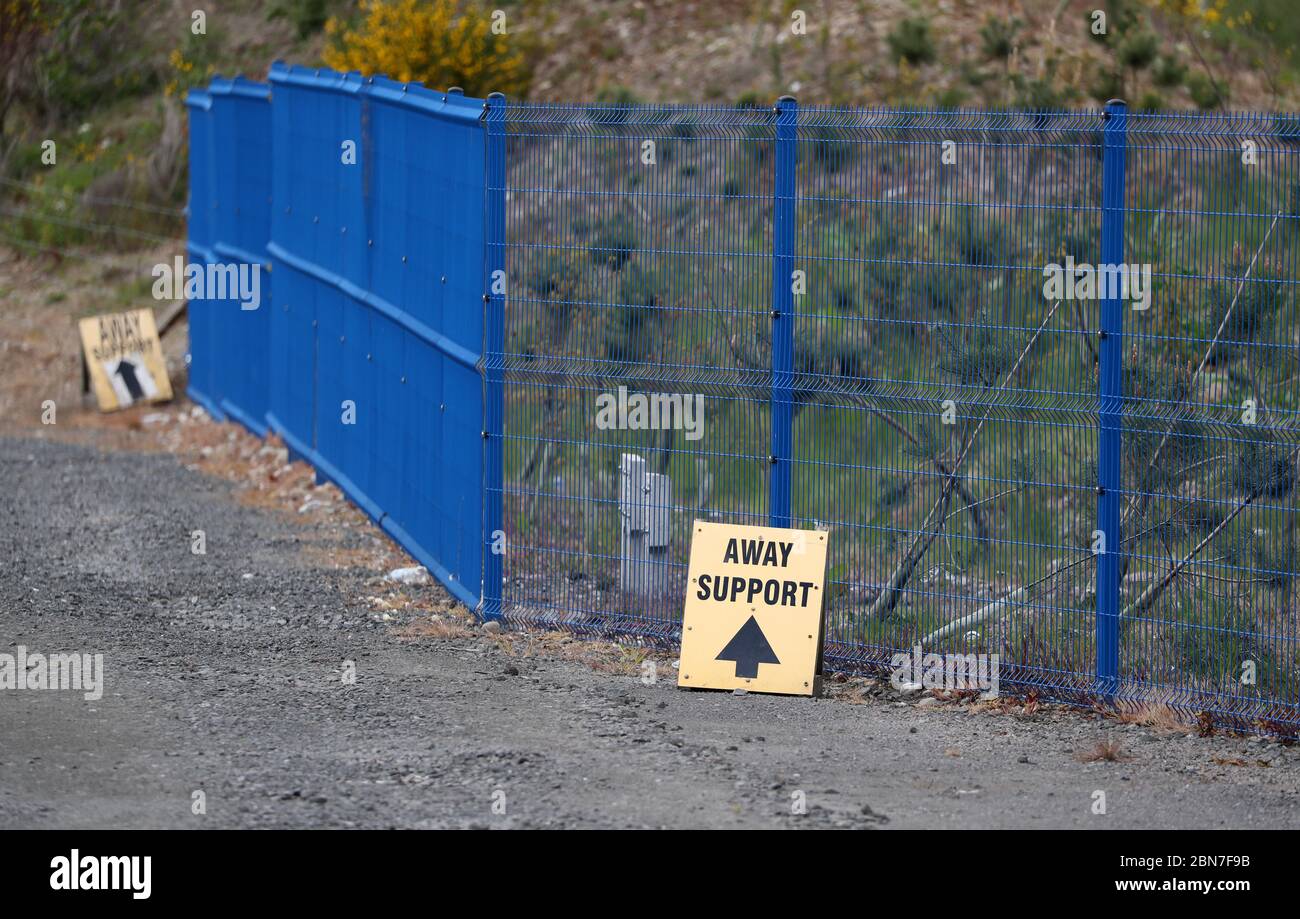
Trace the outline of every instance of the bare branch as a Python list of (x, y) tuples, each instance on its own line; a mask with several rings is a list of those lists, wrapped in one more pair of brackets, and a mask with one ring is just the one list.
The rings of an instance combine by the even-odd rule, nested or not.
[[(990, 413), (991, 406), (986, 406), (982, 416), (953, 465), (939, 496), (914, 536), (904, 555), (885, 586), (866, 612), (866, 618), (883, 618), (893, 610), (916, 566), (947, 523), (948, 518), (947, 509), (958, 480), (957, 475), (968, 458)], [(996, 390), (1000, 392), (1005, 389), (1042, 333), (1054, 316), (1061, 303), (1057, 299)], [(937, 516), (937, 522), (930, 526)]]
[[(1150, 586), (1132, 603), (1121, 612), (1121, 619), (1140, 615), (1148, 610), (1163, 592), (1188, 565), (1238, 516), (1258, 498), (1262, 491), (1256, 490), (1243, 499), (1238, 506), (1161, 578)], [(1300, 449), (1299, 445), (1287, 456), (1287, 463), (1293, 462)]]
[[(705, 284), (705, 296), (710, 308), (710, 313), (723, 341), (727, 342), (733, 360), (740, 369), (759, 369), (759, 363), (756, 356), (746, 353), (735, 335), (728, 335), (718, 316), (720, 311), (710, 288)], [(987, 543), (990, 538), (988, 527), (978, 502), (963, 480), (959, 480), (956, 489), (970, 515), (977, 539), (982, 543)], [(863, 397), (855, 395), (853, 399), (854, 404), (881, 420), (911, 444), (917, 447), (918, 441), (914, 434), (885, 411), (873, 405)], [(931, 457), (930, 461), (937, 471), (946, 478), (952, 475), (952, 471), (939, 457)]]
[(1013, 591), (1004, 597), (987, 604), (969, 615), (951, 622), (925, 636), (919, 643), (923, 646), (941, 640), (963, 629), (978, 625), (990, 619), (1025, 606), (1030, 602), (1032, 590), (1039, 585), (1097, 556), (1090, 553), (1071, 562), (1061, 565), (1054, 566), (1050, 572), (1037, 580)]
[[(1216, 346), (1261, 253), (1282, 213), (1280, 210), (1275, 216), (1245, 272), (1218, 328), (1199, 364), (1189, 379), (1189, 388), (1193, 386), (1206, 365)], [(1148, 463), (1142, 478), (1145, 480), (1151, 470), (1155, 469), (1162, 453), (1172, 434), (1173, 430), (1172, 424), (1166, 431)], [(1138, 495), (1131, 499), (1125, 511), (1121, 525), (1129, 518), (1137, 502), (1144, 508), (1150, 499), (1149, 489), (1140, 489)]]

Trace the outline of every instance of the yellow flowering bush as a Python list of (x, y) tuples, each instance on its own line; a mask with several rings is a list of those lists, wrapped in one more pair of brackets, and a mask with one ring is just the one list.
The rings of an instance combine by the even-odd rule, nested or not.
[[(1227, 0), (1146, 0), (1149, 6), (1173, 15), (1208, 24), (1214, 24), (1225, 20), (1224, 13), (1227, 6)], [(1249, 23), (1251, 15), (1247, 11), (1242, 21)], [(1231, 27), (1235, 20), (1228, 19), (1227, 24)]]
[(530, 80), (522, 42), (509, 35), (505, 21), (472, 2), (461, 3), (456, 0), (361, 0), (360, 17), (354, 26), (333, 17), (325, 26), (332, 41), (323, 54), (326, 65), (341, 71), (359, 71), (365, 75), (383, 75), (401, 82), (419, 81), (436, 90), (460, 85), (468, 95), (482, 96), (493, 91), (513, 96), (523, 95)]

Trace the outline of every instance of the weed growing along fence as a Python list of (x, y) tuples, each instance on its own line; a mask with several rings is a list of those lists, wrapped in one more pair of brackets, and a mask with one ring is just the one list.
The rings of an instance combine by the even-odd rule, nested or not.
[[(267, 350), (270, 423), (484, 615), (525, 624), (670, 642), (677, 640), (692, 519), (828, 529), (831, 554), (826, 659), (834, 668), (879, 668), (919, 644), (928, 652), (1001, 655), (1001, 684), (1081, 703), (1102, 697), (1275, 732), (1300, 728), (1295, 535), (1300, 355), (1294, 286), (1300, 198), (1300, 120), (1272, 115), (1131, 114), (1118, 102), (1101, 111), (1064, 113), (853, 110), (800, 107), (790, 98), (759, 108), (512, 104), (278, 66), (272, 71), (270, 260), (276, 276)], [(204, 335), (250, 334), (222, 321), (195, 325), (196, 363)], [(195, 157), (195, 188), (229, 166)], [(341, 402), (354, 403), (355, 424), (341, 422)], [(221, 372), (193, 384), (219, 388)], [(339, 155), (355, 139), (356, 161)]]

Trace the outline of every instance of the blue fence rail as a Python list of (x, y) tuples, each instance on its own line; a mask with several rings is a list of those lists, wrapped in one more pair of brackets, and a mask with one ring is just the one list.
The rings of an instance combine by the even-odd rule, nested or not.
[(192, 394), (215, 412), (275, 433), (348, 493), (469, 606), (511, 622), (670, 643), (678, 640), (691, 522), (697, 518), (825, 529), (832, 533), (825, 661), (833, 668), (879, 670), (905, 651), (1000, 654), (1002, 685), (1086, 705), (1099, 700), (1278, 733), (1300, 730), (1300, 606), (1295, 595), (1300, 347), (1294, 294), (1300, 200), (1298, 117), (1129, 113), (1121, 102), (1087, 112), (972, 112), (829, 109), (779, 99), (771, 108), (521, 104), (276, 64), (268, 86), (224, 80), (191, 95), (191, 256), (261, 261), (273, 266), (275, 296), (254, 319), (227, 303), (192, 303)]

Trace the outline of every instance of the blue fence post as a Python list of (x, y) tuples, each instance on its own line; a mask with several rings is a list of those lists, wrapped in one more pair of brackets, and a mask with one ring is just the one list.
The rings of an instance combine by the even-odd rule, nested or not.
[[(1099, 694), (1112, 695), (1118, 686), (1119, 565), (1123, 550), (1120, 529), (1120, 503), (1122, 488), (1121, 450), (1123, 395), (1122, 377), (1124, 308), (1118, 284), (1101, 284), (1099, 360), (1099, 437), (1098, 526), (1104, 538), (1104, 551), (1099, 555), (1097, 568), (1096, 665), (1096, 689)], [(1113, 99), (1106, 104), (1103, 148), (1101, 249), (1098, 280), (1107, 276), (1100, 271), (1116, 268), (1124, 263), (1125, 178), (1126, 170), (1126, 103)]]
[(505, 96), (493, 92), (487, 99), (485, 108), (486, 146), (484, 245), (484, 379), (483, 482), (482, 489), (483, 523), (481, 613), (484, 620), (501, 618), (504, 545), (495, 535), (503, 532), (503, 455), (504, 409), (503, 364), (505, 288)]
[(769, 526), (788, 528), (791, 524), (791, 483), (793, 450), (792, 427), (793, 406), (794, 310), (793, 286), (798, 104), (792, 96), (782, 96), (775, 104), (776, 138), (773, 204), (773, 229), (770, 414), (771, 418), (771, 435), (769, 493)]

